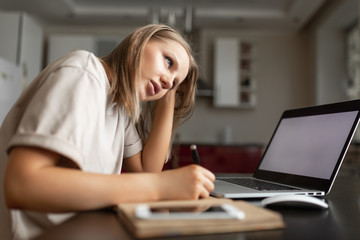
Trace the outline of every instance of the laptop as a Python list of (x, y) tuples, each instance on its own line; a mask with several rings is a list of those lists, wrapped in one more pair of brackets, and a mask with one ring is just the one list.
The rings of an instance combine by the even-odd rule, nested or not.
[(316, 196), (323, 196), (329, 193), (334, 182), (359, 122), (360, 100), (350, 101), (289, 110), (284, 111), (272, 136), (263, 154), (260, 162), (252, 177), (218, 177), (215, 181), (215, 187), (211, 195), (216, 197), (229, 198), (262, 198), (282, 194), (298, 194)]

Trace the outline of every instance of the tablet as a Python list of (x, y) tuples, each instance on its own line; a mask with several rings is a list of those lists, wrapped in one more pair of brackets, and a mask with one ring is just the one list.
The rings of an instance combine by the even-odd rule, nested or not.
[(244, 212), (240, 210), (234, 206), (230, 204), (213, 205), (201, 204), (194, 205), (188, 206), (175, 206), (170, 207), (164, 206), (150, 207), (146, 204), (139, 204), (135, 210), (135, 217), (142, 219), (157, 219), (155, 220), (164, 219), (235, 219), (243, 219), (245, 216)]

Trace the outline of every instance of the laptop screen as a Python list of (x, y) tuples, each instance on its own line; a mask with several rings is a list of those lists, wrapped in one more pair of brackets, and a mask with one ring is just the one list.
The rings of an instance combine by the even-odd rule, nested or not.
[(277, 172), (324, 179), (330, 179), (334, 169), (338, 161), (345, 144), (359, 111), (349, 111), (347, 112), (334, 113), (299, 117), (283, 118), (280, 122), (274, 135), (259, 166), (259, 170)]

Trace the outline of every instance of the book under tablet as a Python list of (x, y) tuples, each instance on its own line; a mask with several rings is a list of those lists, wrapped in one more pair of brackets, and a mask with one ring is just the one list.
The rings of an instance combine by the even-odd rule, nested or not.
[[(254, 231), (258, 231), (285, 228), (281, 214), (276, 212), (253, 205), (244, 201), (232, 201), (228, 199), (210, 198), (195, 200), (162, 201), (143, 203), (126, 203), (118, 205), (118, 215), (121, 222), (135, 238), (149, 238), (170, 237), (186, 235), (199, 235), (219, 233)], [(237, 218), (211, 219), (213, 218), (195, 219), (151, 219), (142, 219), (136, 216), (136, 210), (138, 206), (145, 204), (152, 208), (170, 208), (185, 207), (202, 206), (207, 205), (208, 207), (213, 206), (218, 206), (224, 204), (229, 204), (243, 212), (245, 217), (241, 219)]]
[(280, 194), (299, 194), (321, 196), (328, 194), (330, 191), (355, 132), (359, 122), (360, 100), (344, 102), (310, 107), (305, 108), (288, 110), (283, 113), (273, 134), (271, 139), (266, 148), (259, 164), (252, 177), (227, 177), (217, 178), (215, 182), (215, 188), (211, 195), (219, 197), (230, 198), (260, 198), (272, 196)]

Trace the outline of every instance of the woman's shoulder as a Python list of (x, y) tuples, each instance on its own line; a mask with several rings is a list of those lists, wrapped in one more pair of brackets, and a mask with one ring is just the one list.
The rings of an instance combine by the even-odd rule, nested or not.
[(82, 68), (86, 68), (90, 66), (95, 64), (96, 65), (100, 63), (97, 58), (93, 53), (83, 50), (75, 50), (70, 52), (63, 56), (60, 60), (62, 66), (69, 66)]
[(66, 67), (77, 68), (99, 77), (99, 74), (103, 75), (103, 69), (102, 65), (97, 57), (92, 53), (88, 51), (84, 50), (75, 50), (68, 53), (53, 63), (52, 66), (53, 68), (57, 69)]

